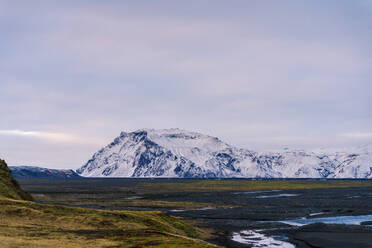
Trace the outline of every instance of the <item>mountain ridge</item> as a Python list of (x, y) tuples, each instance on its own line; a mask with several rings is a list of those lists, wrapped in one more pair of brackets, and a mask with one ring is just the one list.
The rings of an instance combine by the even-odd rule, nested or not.
[(70, 169), (51, 169), (42, 167), (32, 166), (27, 166), (21, 165), (23, 166), (9, 166), (12, 176), (16, 179), (21, 179), (42, 178), (56, 178), (54, 179), (61, 178), (59, 179), (66, 178), (81, 178), (74, 170)]
[(194, 132), (173, 128), (171, 129), (140, 129), (133, 132), (123, 132), (108, 145), (96, 152), (90, 160), (76, 171), (82, 176), (89, 177), (165, 177), (188, 178), (372, 178), (372, 151), (369, 147), (359, 152), (317, 152), (301, 150), (293, 150), (287, 149), (281, 152), (257, 152), (246, 149), (237, 148), (226, 143), (215, 137)]

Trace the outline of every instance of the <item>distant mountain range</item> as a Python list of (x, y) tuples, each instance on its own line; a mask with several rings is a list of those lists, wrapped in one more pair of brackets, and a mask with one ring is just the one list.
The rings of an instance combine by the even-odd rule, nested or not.
[(42, 178), (80, 178), (80, 176), (73, 170), (65, 170), (49, 169), (40, 167), (30, 166), (9, 166), (9, 168), (13, 177), (17, 179), (21, 179)]
[(77, 170), (78, 174), (85, 177), (165, 177), (188, 178), (318, 178), (372, 178), (372, 148), (368, 146), (347, 151), (322, 151), (286, 150), (279, 152), (257, 152), (245, 149), (240, 149), (225, 143), (215, 137), (177, 129), (165, 129), (161, 130), (143, 129), (129, 133), (123, 132), (111, 143), (97, 152), (93, 156), (87, 163)]

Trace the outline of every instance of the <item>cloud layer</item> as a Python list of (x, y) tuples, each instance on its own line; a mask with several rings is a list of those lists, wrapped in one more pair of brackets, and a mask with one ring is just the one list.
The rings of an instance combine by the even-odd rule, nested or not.
[[(372, 36), (370, 29), (372, 22), (372, 9), (370, 1), (233, 1), (188, 1), (184, 3), (171, 1), (135, 1), (38, 1), (1, 1), (0, 18), (0, 34), (3, 38), (0, 44), (0, 114), (6, 119), (0, 123), (0, 155), (13, 164), (26, 163), (41, 163), (48, 166), (79, 166), (97, 149), (124, 130), (129, 131), (145, 127), (152, 128), (178, 127), (218, 136), (233, 144), (253, 149), (269, 149), (287, 147), (309, 148), (323, 146), (347, 146), (371, 143), (372, 107), (371, 92)], [(28, 147), (18, 145), (27, 138)], [(58, 155), (49, 150), (59, 151)]]

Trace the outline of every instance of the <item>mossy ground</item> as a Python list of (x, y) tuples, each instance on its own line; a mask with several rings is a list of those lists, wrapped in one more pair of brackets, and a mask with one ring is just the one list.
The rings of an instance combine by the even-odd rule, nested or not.
[(32, 202), (0, 198), (0, 247), (105, 247), (215, 247), (206, 243), (199, 239), (209, 236), (207, 233), (184, 222), (181, 219), (167, 215), (161, 212), (151, 211), (107, 211), (39, 204)]
[(153, 211), (105, 211), (71, 207), (40, 204), (32, 202), (32, 197), (21, 189), (17, 182), (12, 177), (5, 161), (0, 160), (0, 247), (27, 247), (38, 248), (49, 247), (58, 248), (67, 247), (71, 248), (128, 247), (216, 247), (199, 239), (210, 237), (207, 232), (186, 223), (182, 219), (170, 216), (161, 212)]
[(232, 179), (216, 180), (180, 179), (156, 179), (152, 180), (140, 179), (89, 179), (67, 180), (20, 180), (21, 184), (24, 189), (31, 192), (36, 201), (44, 203), (61, 204), (89, 207), (100, 207), (108, 209), (121, 209), (127, 207), (149, 208), (162, 209), (184, 209), (213, 208), (224, 208), (244, 206), (244, 204), (225, 204), (222, 198), (220, 202), (187, 201), (175, 200), (173, 196), (187, 193), (198, 192), (224, 192), (229, 191), (233, 192), (246, 191), (277, 190), (303, 190), (341, 188), (368, 187), (372, 187), (372, 180), (265, 180), (245, 180), (241, 179), (237, 180)]
[[(214, 247), (202, 241), (211, 238), (209, 232), (195, 227), (181, 219), (156, 211), (108, 211), (40, 204), (24, 201), (5, 199), (0, 199), (0, 247), (132, 247)], [(137, 207), (149, 207), (175, 209), (184, 208), (189, 209), (209, 206), (214, 203), (218, 207), (226, 207), (223, 198), (215, 203), (199, 201), (175, 201), (171, 196), (182, 194), (186, 192), (210, 192), (243, 191), (301, 189), (322, 189), (360, 187), (372, 187), (372, 181), (362, 180), (217, 180), (150, 180), (93, 179), (80, 179), (76, 180), (21, 180), (21, 186), (32, 194), (38, 202), (50, 202), (71, 205), (80, 205), (105, 206), (109, 208), (132, 206)]]
[(0, 159), (0, 196), (9, 197), (7, 198), (15, 199), (32, 200), (32, 199), (31, 195), (23, 191), (20, 187), (17, 181), (12, 178), (10, 171), (5, 161)]
[(276, 180), (278, 179), (270, 180), (248, 180), (240, 179), (236, 180), (232, 179), (220, 180), (185, 180), (177, 182), (168, 182), (144, 183), (142, 187), (144, 191), (157, 192), (211, 192), (234, 191), (246, 191), (269, 190), (278, 190), (301, 189), (342, 188), (359, 187), (372, 187), (372, 180), (319, 180), (315, 179), (293, 180)]

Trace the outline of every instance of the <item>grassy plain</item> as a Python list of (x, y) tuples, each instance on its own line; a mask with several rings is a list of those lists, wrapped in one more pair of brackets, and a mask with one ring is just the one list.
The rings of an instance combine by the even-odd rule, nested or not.
[[(5, 247), (58, 248), (67, 247), (71, 248), (126, 247), (192, 247), (200, 248), (217, 247), (200, 240), (211, 236), (208, 232), (187, 223), (178, 217), (173, 217), (159, 211), (108, 211), (42, 204), (33, 202), (31, 195), (22, 190), (17, 181), (13, 179), (5, 161), (0, 160), (0, 247)], [(50, 188), (44, 184), (45, 189)]]
[(60, 204), (89, 207), (94, 206), (111, 209), (128, 207), (151, 208), (182, 209), (189, 209), (225, 207), (236, 207), (244, 205), (239, 203), (229, 204), (217, 201), (213, 203), (200, 200), (196, 201), (186, 201), (174, 200), (174, 196), (187, 193), (204, 192), (239, 192), (254, 191), (277, 190), (301, 190), (345, 188), (372, 187), (372, 180), (245, 180), (241, 179), (209, 180), (185, 179), (157, 179), (153, 180), (147, 179), (90, 179), (64, 180), (44, 180), (20, 180), (22, 186), (39, 202), (45, 203)]
[[(213, 247), (201, 240), (209, 240), (228, 247), (235, 247), (236, 243), (230, 241), (229, 231), (245, 229), (247, 225), (263, 225), (253, 220), (265, 220), (295, 218), (315, 212), (323, 212), (329, 215), (352, 214), (368, 214), (369, 203), (363, 194), (367, 194), (372, 186), (372, 180), (252, 180), (236, 179), (214, 180), (182, 179), (92, 179), (49, 180), (45, 179), (20, 180), (21, 187), (31, 193), (36, 201), (43, 204), (11, 200), (1, 201), (0, 212), (0, 247), (21, 247), (25, 246), (38, 247)], [(186, 218), (198, 219), (199, 223), (194, 223), (156, 211), (127, 211), (122, 209), (132, 208), (137, 209), (160, 209), (164, 210), (212, 208), (212, 210), (201, 211), (173, 212)], [(298, 197), (260, 199), (246, 192), (253, 191), (269, 191), (280, 190), (299, 194)], [(84, 208), (44, 205), (46, 204), (80, 206)], [(108, 210), (94, 210), (86, 208), (106, 209)], [(361, 198), (347, 198), (354, 195)], [(198, 229), (195, 224), (204, 227)], [(206, 226), (215, 230), (207, 230)], [(333, 200), (327, 201), (330, 196)], [(120, 211), (108, 211), (118, 209)]]
[(261, 180), (227, 179), (225, 180), (195, 180), (175, 182), (144, 183), (141, 189), (144, 193), (177, 192), (211, 192), (234, 191), (246, 191), (269, 190), (279, 190), (302, 189), (340, 188), (361, 187), (372, 187), (372, 180), (316, 180), (306, 179), (300, 180)]
[(0, 247), (114, 247), (215, 247), (199, 239), (207, 237), (208, 233), (189, 224), (187, 224), (179, 218), (170, 216), (161, 212), (153, 211), (107, 211), (39, 204), (29, 201), (13, 200), (5, 198), (0, 198)]

